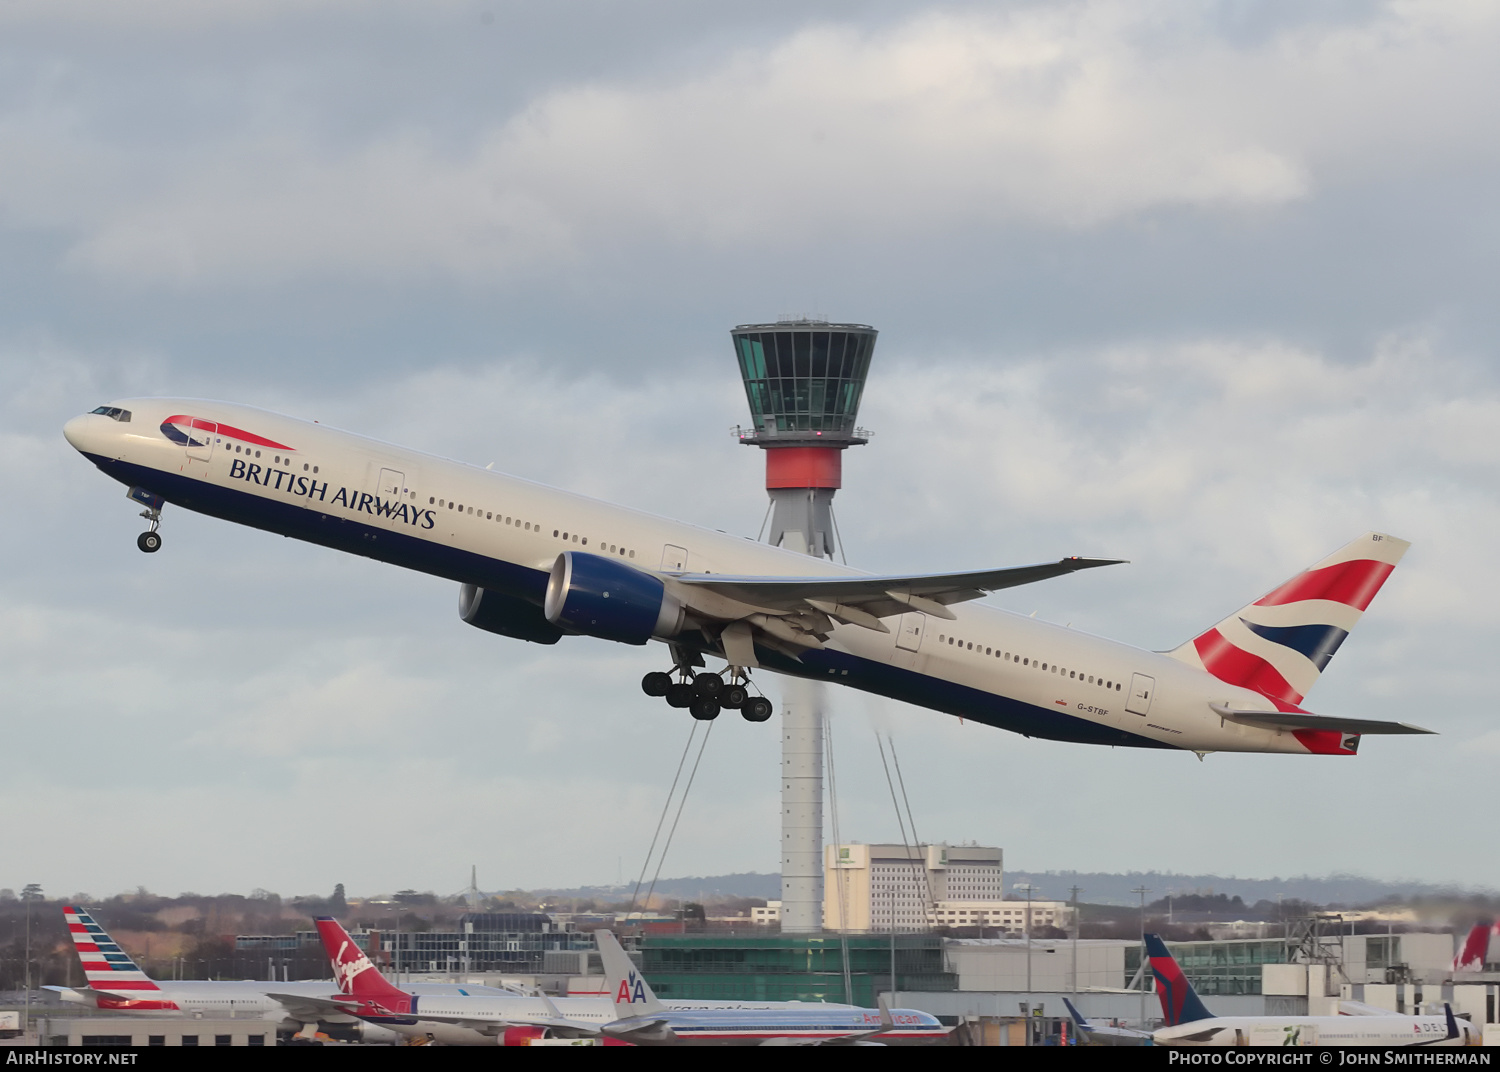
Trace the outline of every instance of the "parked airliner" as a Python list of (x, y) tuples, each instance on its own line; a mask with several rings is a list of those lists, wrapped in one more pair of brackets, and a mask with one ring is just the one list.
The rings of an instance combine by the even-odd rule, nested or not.
[[(963, 605), (988, 593), (1116, 562), (1080, 558), (1020, 567), (959, 573), (880, 576), (259, 409), (228, 403), (176, 398), (130, 398), (108, 403), (66, 422), (66, 439), (105, 473), (125, 485), (151, 525), (137, 542), (148, 553), (161, 547), (160, 522), (165, 503), (442, 577), (460, 584), (459, 616), (471, 626), (544, 645), (577, 634), (640, 646), (655, 638), (669, 645), (672, 669), (645, 675), (643, 689), (704, 720), (735, 707), (751, 722), (769, 719), (772, 705), (750, 682), (752, 668), (830, 681), (1030, 736), (1094, 744), (1190, 750), (1352, 755), (1363, 733), (1430, 733), (1410, 724), (1310, 714), (1299, 705), (1409, 545), (1380, 533), (1367, 533), (1170, 652), (1150, 652), (986, 606)], [(726, 660), (723, 672), (697, 672), (706, 655)]]
[(944, 1041), (949, 1033), (933, 1016), (914, 1010), (867, 1009), (846, 1005), (793, 1002), (739, 1003), (733, 1002), (661, 1003), (609, 930), (595, 931), (609, 997), (595, 998), (416, 996), (389, 984), (337, 921), (323, 916), (316, 922), (340, 985), (340, 995), (327, 998), (329, 1011), (347, 1011), (398, 1032), (452, 1045), (530, 1045), (536, 1038), (590, 1039), (602, 1044), (665, 1045), (847, 1045)]
[[(65, 1001), (115, 1013), (161, 1018), (214, 1017), (264, 1019), (278, 1022), (284, 1029), (310, 1036), (321, 1026), (369, 1042), (393, 1042), (399, 1034), (359, 1019), (349, 1012), (319, 1000), (336, 988), (330, 981), (292, 982), (222, 981), (153, 981), (83, 907), (65, 906), (63, 914), (87, 981), (86, 988), (50, 986)], [(461, 986), (450, 984), (423, 984), (412, 988), (419, 995), (481, 995), (497, 998), (512, 997), (508, 992), (484, 986)]]
[(1444, 1016), (1406, 1016), (1353, 1003), (1340, 1003), (1359, 1009), (1356, 1015), (1316, 1016), (1214, 1016), (1205, 1006), (1158, 934), (1145, 934), (1145, 943), (1164, 1016), (1164, 1025), (1151, 1036), (1156, 1045), (1175, 1046), (1453, 1047), (1482, 1046), (1482, 1028), (1454, 1015), (1450, 1005), (1444, 1005)]

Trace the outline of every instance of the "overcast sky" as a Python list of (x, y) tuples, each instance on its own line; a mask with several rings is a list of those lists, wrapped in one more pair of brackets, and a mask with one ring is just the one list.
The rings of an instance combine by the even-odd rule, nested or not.
[[(456, 585), (169, 508), (161, 554), (138, 553), (136, 508), (61, 439), (63, 421), (112, 397), (159, 392), (245, 401), (753, 537), (765, 509), (760, 457), (727, 435), (747, 414), (727, 334), (731, 325), (805, 311), (881, 329), (861, 419), (877, 436), (848, 455), (837, 508), (852, 565), (902, 571), (997, 567), (1075, 554), (1129, 558), (1127, 565), (1002, 593), (999, 605), (1151, 648), (1170, 648), (1367, 529), (1411, 539), (1413, 548), (1306, 703), (1320, 713), (1418, 722), (1442, 737), (1365, 740), (1358, 758), (1167, 754), (1041, 742), (847, 691), (831, 696), (844, 838), (897, 837), (873, 734), (894, 734), (922, 838), (1001, 845), (1014, 868), (1365, 875), (1500, 886), (1500, 860), (1483, 848), (1496, 808), (1497, 509), (1500, 9), (1484, 3), (632, 3), (11, 0), (0, 11), (0, 438), (13, 521), (0, 536), (0, 669), (4, 682), (1, 885), (103, 895), (134, 887), (195, 892), (461, 890), (474, 863), (484, 889), (607, 882), (639, 870), (690, 722), (637, 687), (666, 654), (575, 637), (546, 649), (472, 630), (458, 621)], [(777, 869), (778, 734), (729, 716), (717, 722), (665, 874)]]

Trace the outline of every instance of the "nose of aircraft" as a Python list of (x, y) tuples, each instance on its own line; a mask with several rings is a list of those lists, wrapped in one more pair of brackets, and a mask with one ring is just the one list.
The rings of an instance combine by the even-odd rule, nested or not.
[(63, 433), (68, 442), (76, 449), (82, 451), (86, 450), (86, 429), (92, 416), (86, 414), (77, 416), (64, 423)]

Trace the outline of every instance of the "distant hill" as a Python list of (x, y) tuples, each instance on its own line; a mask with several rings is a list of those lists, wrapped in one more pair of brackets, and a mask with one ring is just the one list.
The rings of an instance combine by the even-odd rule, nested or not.
[(1362, 906), (1390, 899), (1417, 896), (1463, 896), (1469, 894), (1495, 894), (1494, 889), (1407, 881), (1383, 881), (1355, 875), (1339, 874), (1323, 877), (1302, 876), (1285, 878), (1256, 879), (1206, 874), (1193, 875), (1156, 872), (1105, 873), (1062, 871), (1041, 873), (1006, 870), (1007, 891), (1018, 883), (1032, 883), (1039, 891), (1035, 896), (1066, 901), (1071, 885), (1081, 886), (1080, 901), (1098, 904), (1137, 905), (1140, 899), (1132, 890), (1145, 885), (1147, 903), (1166, 896), (1202, 892), (1241, 897), (1248, 906), (1260, 900), (1276, 900), (1278, 896), (1323, 905)]
[[(1067, 900), (1071, 885), (1081, 886), (1080, 900), (1093, 904), (1138, 905), (1139, 897), (1131, 891), (1144, 884), (1148, 903), (1169, 895), (1208, 892), (1241, 897), (1247, 905), (1280, 897), (1323, 905), (1360, 906), (1395, 898), (1497, 894), (1494, 889), (1412, 881), (1387, 881), (1346, 874), (1259, 879), (1217, 875), (1152, 872), (1109, 873), (1064, 871), (1036, 872), (1006, 870), (1007, 893), (1017, 883), (1034, 883), (1039, 898)], [(740, 897), (779, 899), (780, 875), (769, 873), (739, 873), (726, 875), (661, 879), (656, 886), (656, 894), (687, 900), (711, 900)], [(633, 882), (622, 887), (613, 885), (532, 891), (556, 898), (587, 898), (605, 902), (630, 898)]]
[[(738, 873), (729, 875), (660, 879), (655, 886), (655, 893), (662, 896), (696, 901), (746, 897), (772, 900), (780, 898), (781, 880), (780, 874)], [(552, 889), (531, 891), (556, 898), (583, 898), (610, 902), (629, 898), (635, 885), (631, 882), (625, 885), (589, 886), (572, 889)], [(641, 889), (643, 897), (650, 879)]]

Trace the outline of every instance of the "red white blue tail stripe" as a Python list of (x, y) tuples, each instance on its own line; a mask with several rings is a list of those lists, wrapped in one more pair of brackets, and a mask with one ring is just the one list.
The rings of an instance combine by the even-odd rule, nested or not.
[(1201, 668), (1227, 683), (1260, 692), (1281, 711), (1295, 711), (1410, 545), (1386, 534), (1367, 533), (1170, 653), (1179, 660)]
[(92, 988), (116, 991), (131, 990), (156, 991), (160, 989), (85, 910), (65, 905), (65, 918), (89, 984)]
[(162, 993), (161, 988), (145, 974), (111, 937), (85, 910), (72, 906), (64, 906), (65, 920), (79, 956), (89, 987), (99, 993), (95, 1000), (98, 1008), (130, 1012), (179, 1010), (179, 1006)]

